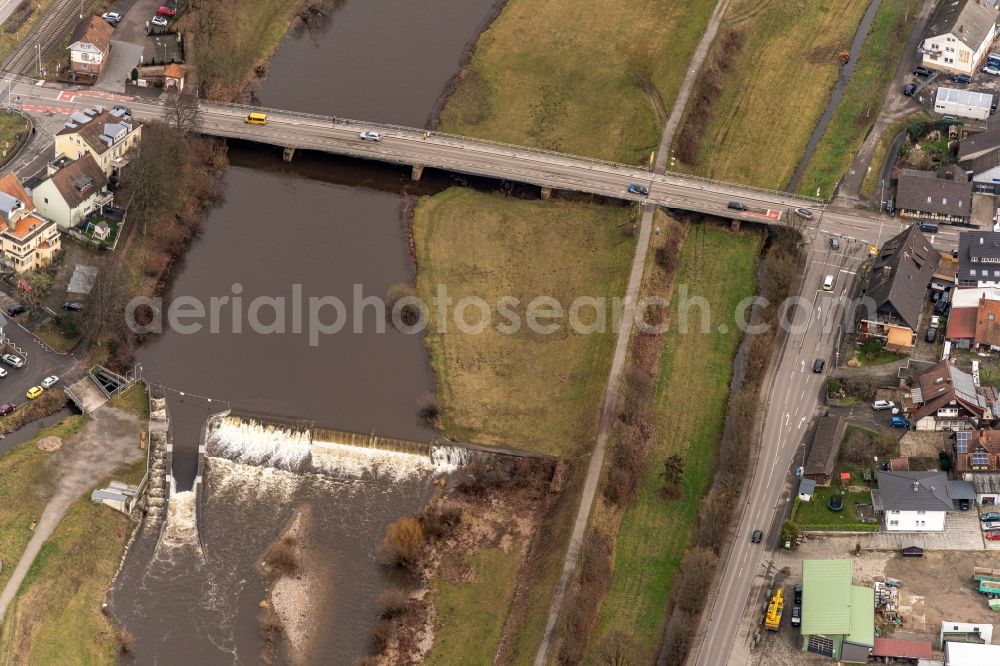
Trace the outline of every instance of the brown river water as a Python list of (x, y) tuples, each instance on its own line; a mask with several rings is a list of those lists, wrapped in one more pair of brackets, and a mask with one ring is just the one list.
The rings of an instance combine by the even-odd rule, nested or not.
[[(136, 664), (258, 664), (264, 642), (256, 619), (265, 584), (253, 566), (298, 506), (309, 505), (314, 519), (314, 546), (329, 565), (329, 574), (312, 602), (317, 621), (304, 663), (347, 664), (368, 653), (377, 595), (392, 580), (374, 560), (374, 548), (388, 522), (418, 510), (432, 493), (433, 469), (406, 459), (372, 462), (359, 474), (356, 461), (332, 462), (328, 474), (300, 473), (209, 457), (195, 525), (193, 485), (202, 430), (209, 415), (227, 408), (304, 420), (337, 429), (427, 441), (435, 435), (417, 423), (418, 400), (434, 387), (422, 339), (390, 330), (376, 334), (376, 313), (363, 312), (364, 333), (344, 331), (310, 342), (308, 331), (294, 333), (290, 319), (284, 334), (234, 333), (232, 323), (223, 320), (218, 333), (168, 331), (147, 341), (138, 354), (147, 381), (168, 387), (177, 487), (165, 530), (144, 530), (132, 549), (112, 594), (112, 613), (136, 638)], [(383, 296), (390, 284), (411, 281), (414, 272), (403, 211), (410, 195), (439, 191), (456, 181), (445, 175), (428, 173), (420, 184), (411, 184), (408, 169), (302, 153), (290, 164), (281, 161), (279, 151), (251, 144), (233, 143), (221, 200), (178, 268), (168, 298), (193, 297), (207, 304), (212, 297), (286, 297), (289, 311), (297, 289), (306, 303), (310, 297), (339, 297), (351, 309), (357, 284), (365, 296)], [(324, 24), (288, 35), (273, 59), (258, 96), (261, 105), (424, 127), (479, 29), (492, 14), (496, 0), (389, 0), (377, 3), (341, 2)], [(290, 654), (281, 652), (278, 663), (290, 663)]]

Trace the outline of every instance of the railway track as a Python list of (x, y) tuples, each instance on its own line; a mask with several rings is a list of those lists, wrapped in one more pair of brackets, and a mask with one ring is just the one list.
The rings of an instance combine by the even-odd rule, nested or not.
[[(55, 0), (35, 26), (28, 33), (17, 48), (3, 63), (3, 69), (21, 74), (37, 74), (36, 59), (36, 45), (40, 45), (40, 50), (43, 60), (53, 47), (58, 45), (61, 39), (69, 34), (79, 19), (79, 0)], [(89, 11), (91, 2), (86, 2), (85, 11)]]

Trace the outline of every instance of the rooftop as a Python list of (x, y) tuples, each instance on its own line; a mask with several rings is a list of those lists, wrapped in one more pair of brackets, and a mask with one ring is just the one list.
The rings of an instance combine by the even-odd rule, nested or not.
[(803, 592), (801, 633), (805, 635), (818, 634), (847, 635), (851, 630), (850, 621), (852, 565), (850, 560), (804, 560), (803, 565)]
[(951, 34), (967, 46), (973, 51), (977, 51), (989, 34), (997, 19), (998, 13), (995, 8), (980, 3), (976, 0), (953, 0), (944, 4), (934, 17), (925, 34), (931, 37)]
[(819, 419), (804, 468), (803, 476), (821, 475), (828, 476), (832, 473), (846, 428), (846, 422), (841, 416), (824, 416)]
[(944, 472), (884, 471), (877, 471), (878, 487), (884, 508), (889, 511), (950, 511), (953, 507), (952, 502), (948, 495), (947, 477)]
[(123, 139), (138, 126), (124, 108), (119, 107), (109, 110), (97, 106), (72, 113), (63, 128), (56, 135), (61, 136), (77, 134), (98, 154), (102, 154), (111, 148), (116, 143)]
[(962, 106), (983, 108), (989, 110), (992, 105), (993, 96), (990, 94), (968, 90), (947, 88), (942, 86), (938, 88), (936, 99), (937, 103), (945, 102), (957, 104)]
[(113, 29), (106, 21), (96, 16), (82, 19), (77, 25), (70, 39), (70, 49), (100, 52), (106, 52), (112, 40)]
[(956, 308), (952, 307), (947, 322), (946, 339), (951, 340), (967, 339), (971, 340), (975, 338), (978, 313), (978, 307), (970, 307)]
[(959, 148), (959, 161), (963, 162), (974, 159), (990, 152), (996, 151), (1000, 146), (1000, 123), (996, 123), (983, 132), (969, 136), (961, 140)]
[(972, 183), (940, 178), (933, 172), (908, 169), (903, 169), (900, 173), (897, 186), (896, 207), (903, 210), (914, 211), (923, 214), (934, 214), (955, 217), (969, 217), (971, 209)]
[(91, 154), (87, 153), (81, 158), (55, 172), (51, 177), (52, 182), (71, 209), (79, 206), (94, 194), (104, 189), (108, 183), (108, 178)]
[(975, 341), (977, 344), (1000, 347), (1000, 312), (1000, 301), (981, 299), (977, 311), (977, 315)]
[(911, 329), (917, 329), (927, 289), (940, 260), (940, 253), (933, 248), (918, 226), (914, 224), (890, 239), (884, 244), (869, 271), (870, 276), (867, 294), (874, 302), (880, 312), (890, 308)]

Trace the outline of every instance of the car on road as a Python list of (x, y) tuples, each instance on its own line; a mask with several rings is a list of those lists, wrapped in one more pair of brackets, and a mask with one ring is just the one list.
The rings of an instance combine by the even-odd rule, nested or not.
[(917, 90), (918, 86), (914, 83), (909, 83), (904, 86), (902, 91), (905, 96), (913, 96)]
[(747, 211), (748, 207), (741, 202), (735, 201), (731, 201), (727, 204), (727, 208), (731, 210), (741, 211)]
[(157, 15), (165, 17), (172, 17), (176, 15), (176, 9), (172, 7), (165, 5), (161, 5), (157, 10)]
[(919, 222), (919, 229), (926, 233), (939, 233), (939, 225), (937, 222), (926, 220)]
[(952, 82), (959, 84), (970, 84), (974, 82), (974, 80), (971, 76), (959, 74), (955, 74), (950, 77)]
[(1000, 69), (992, 65), (988, 65), (982, 69), (983, 72), (994, 76), (1000, 76)]
[(909, 428), (909, 422), (904, 416), (895, 415), (890, 418), (890, 426), (894, 428)]
[(794, 604), (801, 605), (802, 601), (802, 594), (803, 588), (801, 584), (794, 586)]
[(876, 411), (890, 410), (894, 408), (896, 404), (892, 401), (886, 400), (877, 400), (872, 403), (872, 409)]
[(156, 15), (150, 21), (151, 24), (158, 27), (166, 27), (168, 24), (168, 19), (162, 16)]
[(40, 386), (34, 386), (29, 389), (26, 393), (26, 397), (33, 400), (39, 397), (45, 390)]
[(358, 133), (361, 140), (376, 142), (378, 142), (382, 140), (381, 134), (376, 131), (369, 130)]
[(629, 193), (636, 194), (644, 196), (648, 196), (649, 192), (648, 188), (638, 184), (632, 183), (628, 185), (627, 190)]
[(1000, 513), (996, 512), (988, 512), (980, 515), (980, 521), (1000, 521)]
[(925, 342), (930, 343), (934, 343), (936, 340), (937, 328), (931, 327), (926, 331), (925, 338)]
[(113, 12), (106, 12), (101, 15), (101, 18), (114, 27), (117, 27), (117, 24), (122, 20), (122, 16), (120, 13), (111, 11)]
[(821, 358), (818, 358), (814, 360), (812, 369), (813, 373), (817, 373), (818, 374), (823, 372), (825, 365), (825, 360)]
[(835, 237), (831, 237), (830, 240), (830, 248), (835, 251), (840, 249), (840, 244), (839, 239)]
[(48, 376), (41, 381), (40, 384), (44, 389), (48, 389), (55, 385), (59, 381), (59, 377), (55, 375), (50, 375), (52, 376)]
[(8, 308), (7, 312), (10, 317), (15, 317), (27, 311), (27, 307), (23, 305), (19, 304)]
[(24, 366), (24, 359), (16, 354), (12, 354), (8, 353), (3, 355), (0, 359), (2, 362), (15, 368), (20, 368)]
[(763, 532), (759, 529), (753, 531), (751, 539), (752, 543), (756, 544), (761, 542), (763, 537)]
[(63, 310), (74, 311), (80, 311), (84, 309), (83, 303), (76, 301), (68, 301), (63, 303), (62, 308)]
[(913, 75), (921, 77), (928, 77), (932, 75), (932, 71), (927, 68), (922, 66), (917, 66), (913, 71)]
[(987, 540), (1000, 540), (1000, 530), (995, 531), (988, 531), (983, 534)]
[(802, 207), (794, 209), (795, 214), (804, 219), (812, 219), (814, 215), (811, 209)]
[(13, 412), (16, 408), (16, 404), (12, 402), (6, 402), (0, 405), (0, 416), (4, 416), (9, 414)]
[(791, 620), (791, 624), (794, 628), (801, 625), (801, 609), (799, 605), (795, 605), (792, 610)]
[(834, 275), (826, 275), (823, 284), (822, 289), (825, 291), (832, 291), (834, 286)]

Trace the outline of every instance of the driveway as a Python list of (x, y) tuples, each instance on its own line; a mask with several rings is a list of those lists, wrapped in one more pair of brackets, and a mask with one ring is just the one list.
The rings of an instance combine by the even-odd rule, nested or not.
[(146, 24), (156, 13), (157, 8), (163, 4), (162, 0), (129, 0), (117, 2), (113, 10), (123, 14), (123, 19), (114, 32), (109, 59), (102, 71), (97, 87), (101, 89), (117, 92), (125, 92), (125, 80), (142, 60), (143, 52), (147, 47)]
[(864, 550), (882, 550), (899, 551), (904, 544), (916, 542), (928, 550), (982, 550), (996, 543), (995, 549), (1000, 550), (1000, 542), (988, 542), (984, 539), (977, 511), (958, 511), (948, 512), (944, 532), (881, 532), (857, 536), (843, 537), (861, 544)]

